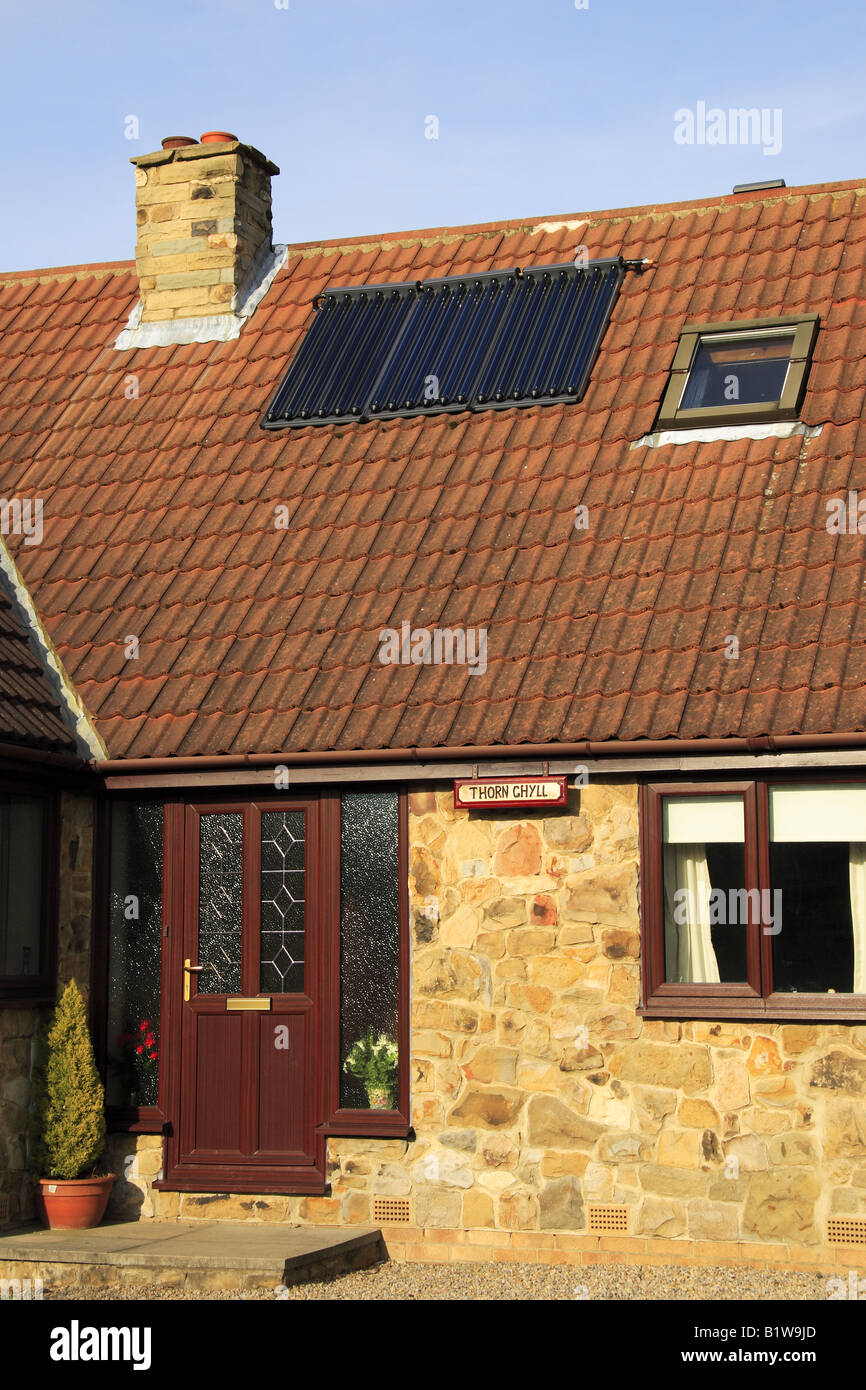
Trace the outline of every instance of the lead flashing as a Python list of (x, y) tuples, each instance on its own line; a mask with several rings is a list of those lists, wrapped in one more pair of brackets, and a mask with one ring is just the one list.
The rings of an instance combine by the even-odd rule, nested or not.
[(141, 300), (134, 306), (127, 323), (113, 344), (114, 350), (126, 351), (141, 348), (210, 342), (223, 342), (237, 339), (244, 324), (251, 316), (287, 259), (288, 245), (279, 245), (272, 248), (253, 269), (252, 284), (248, 292), (243, 285), (235, 298), (241, 302), (241, 308), (229, 313), (195, 318), (167, 320), (163, 322), (141, 323)]
[(655, 448), (663, 445), (743, 440), (760, 440), (770, 438), (788, 438), (800, 434), (806, 439), (817, 437), (822, 431), (823, 425), (809, 426), (799, 421), (778, 421), (750, 425), (708, 426), (657, 431), (643, 436), (629, 445), (629, 451), (644, 447)]

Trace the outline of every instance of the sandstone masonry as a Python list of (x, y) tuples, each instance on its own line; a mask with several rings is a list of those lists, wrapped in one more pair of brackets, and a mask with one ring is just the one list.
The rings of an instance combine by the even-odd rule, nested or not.
[(223, 144), (198, 144), (135, 157), (137, 235), (136, 271), (141, 289), (142, 323), (226, 315), (238, 307), (262, 257), (271, 249), (272, 227), (270, 178), (280, 169), (252, 147), (236, 141)]
[[(376, 1196), (406, 1197), (410, 1204), (410, 1227), (389, 1231), (391, 1253), (418, 1258), (470, 1258), (604, 1258), (604, 1250), (650, 1258), (736, 1256), (832, 1264), (837, 1253), (825, 1243), (825, 1220), (833, 1214), (866, 1215), (866, 1027), (642, 1020), (638, 1015), (640, 957), (637, 787), (608, 780), (573, 791), (567, 810), (500, 817), (454, 810), (452, 792), (431, 787), (410, 797), (410, 894), (412, 910), (412, 1116), (416, 1140), (331, 1139), (329, 1146), (330, 1197), (162, 1193), (151, 1187), (161, 1159), (159, 1139), (116, 1135), (116, 1210), (144, 1216), (354, 1224), (368, 1223)], [(628, 1208), (629, 1236), (599, 1238), (588, 1233), (588, 1207), (613, 1203)]]

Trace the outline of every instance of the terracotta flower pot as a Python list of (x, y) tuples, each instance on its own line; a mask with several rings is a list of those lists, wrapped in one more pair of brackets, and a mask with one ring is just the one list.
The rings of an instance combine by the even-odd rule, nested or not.
[(193, 146), (197, 143), (194, 138), (185, 136), (170, 136), (162, 139), (161, 145), (164, 150)]
[(115, 1179), (114, 1175), (67, 1180), (46, 1178), (38, 1180), (36, 1196), (37, 1211), (43, 1223), (52, 1229), (87, 1229), (97, 1226), (103, 1218)]
[(239, 138), (235, 135), (224, 131), (215, 130), (206, 132), (201, 135), (201, 143), (224, 143), (237, 142)]

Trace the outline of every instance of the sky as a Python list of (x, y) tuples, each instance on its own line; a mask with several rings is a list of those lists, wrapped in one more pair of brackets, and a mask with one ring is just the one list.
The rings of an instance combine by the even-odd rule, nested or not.
[[(92, 0), (0, 0), (0, 108), (6, 137), (0, 143), (0, 271), (131, 259), (135, 240), (133, 157), (159, 149), (163, 137), (223, 129), (261, 150), (282, 169), (274, 184), (274, 241), (293, 243), (429, 227), (545, 217), (724, 194), (737, 183), (784, 178), (788, 186), (839, 181), (866, 175), (866, 5), (860, 0), (561, 0)], [(743, 108), (761, 112), (762, 128), (743, 130), (727, 113)]]

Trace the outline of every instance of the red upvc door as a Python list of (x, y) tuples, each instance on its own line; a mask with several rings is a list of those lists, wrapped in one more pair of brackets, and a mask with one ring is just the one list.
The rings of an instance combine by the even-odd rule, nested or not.
[(204, 803), (185, 806), (182, 921), (174, 957), (172, 991), (180, 1022), (172, 1090), (176, 1097), (177, 1127), (167, 1146), (166, 1187), (190, 1191), (321, 1192), (325, 1189), (324, 1140), (314, 1130), (323, 1117), (322, 1072), (322, 988), (326, 968), (323, 927), (326, 892), (319, 801), (295, 797), (277, 801)]

